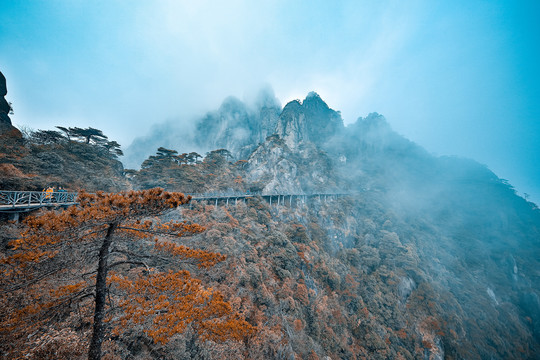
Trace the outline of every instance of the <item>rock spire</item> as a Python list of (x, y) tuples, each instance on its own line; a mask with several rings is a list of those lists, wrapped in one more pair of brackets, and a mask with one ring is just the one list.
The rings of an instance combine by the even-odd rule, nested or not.
[(10, 105), (5, 98), (7, 94), (7, 90), (6, 79), (4, 75), (0, 71), (0, 135), (7, 134), (11, 134), (17, 137), (21, 136), (20, 132), (12, 125), (11, 120), (9, 116), (11, 109)]

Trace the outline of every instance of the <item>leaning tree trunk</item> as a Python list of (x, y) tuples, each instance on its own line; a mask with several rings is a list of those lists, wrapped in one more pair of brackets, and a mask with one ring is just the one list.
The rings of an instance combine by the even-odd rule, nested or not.
[(106, 281), (108, 272), (107, 261), (109, 253), (109, 249), (112, 242), (112, 236), (117, 225), (114, 223), (109, 225), (99, 253), (99, 258), (96, 281), (96, 288), (95, 305), (93, 329), (92, 338), (90, 344), (88, 358), (90, 360), (101, 360), (101, 348), (105, 334), (103, 321), (105, 314), (105, 307), (107, 287)]

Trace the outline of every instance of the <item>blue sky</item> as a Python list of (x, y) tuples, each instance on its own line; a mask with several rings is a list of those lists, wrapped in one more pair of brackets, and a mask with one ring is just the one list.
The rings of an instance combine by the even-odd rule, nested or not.
[(188, 121), (198, 114), (217, 107), (227, 95), (248, 99), (263, 85), (271, 85), (282, 103), (305, 96), (311, 90), (317, 91), (331, 107), (341, 111), (346, 124), (373, 111), (383, 114), (395, 130), (437, 155), (458, 155), (472, 158), (487, 165), (498, 175), (509, 180), (520, 193), (529, 193), (536, 202), (540, 202), (540, 70), (540, 2), (536, 1), (295, 1), (91, 1), (30, 1), (0, 0), (0, 69), (8, 80), (8, 99), (14, 106), (13, 122), (19, 126), (48, 129), (56, 125), (97, 127), (126, 147), (134, 137), (145, 134), (153, 124), (167, 120)]

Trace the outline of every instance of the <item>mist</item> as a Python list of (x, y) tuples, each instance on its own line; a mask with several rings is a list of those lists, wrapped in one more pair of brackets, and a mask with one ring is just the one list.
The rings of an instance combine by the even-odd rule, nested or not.
[[(89, 4), (68, 2), (29, 4), (2, 4), (0, 15), (0, 65), (9, 82), (8, 100), (14, 104), (14, 125), (53, 130), (55, 125), (99, 128), (126, 148), (135, 140), (157, 131), (152, 126), (165, 122), (183, 128), (221, 104), (229, 95), (244, 100), (256, 93), (261, 84), (271, 84), (281, 105), (315, 90), (334, 108), (339, 109), (346, 125), (373, 112), (382, 113), (395, 131), (437, 155), (454, 155), (476, 159), (538, 202), (540, 198), (540, 171), (534, 162), (540, 155), (538, 139), (540, 112), (536, 102), (539, 92), (540, 74), (536, 65), (540, 60), (536, 2), (474, 1), (467, 4), (436, 4), (423, 0), (405, 4), (395, 1), (373, 3), (348, 1), (337, 4), (316, 3), (262, 2), (256, 6), (241, 0), (223, 3), (201, 2), (194, 4), (173, 1)], [(138, 165), (126, 160), (129, 168)]]

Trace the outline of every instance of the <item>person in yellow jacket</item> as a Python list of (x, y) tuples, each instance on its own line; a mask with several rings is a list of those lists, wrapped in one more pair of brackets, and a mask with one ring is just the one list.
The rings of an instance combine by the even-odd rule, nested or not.
[(45, 192), (45, 199), (47, 202), (51, 202), (52, 200), (54, 189), (52, 187), (48, 187)]

